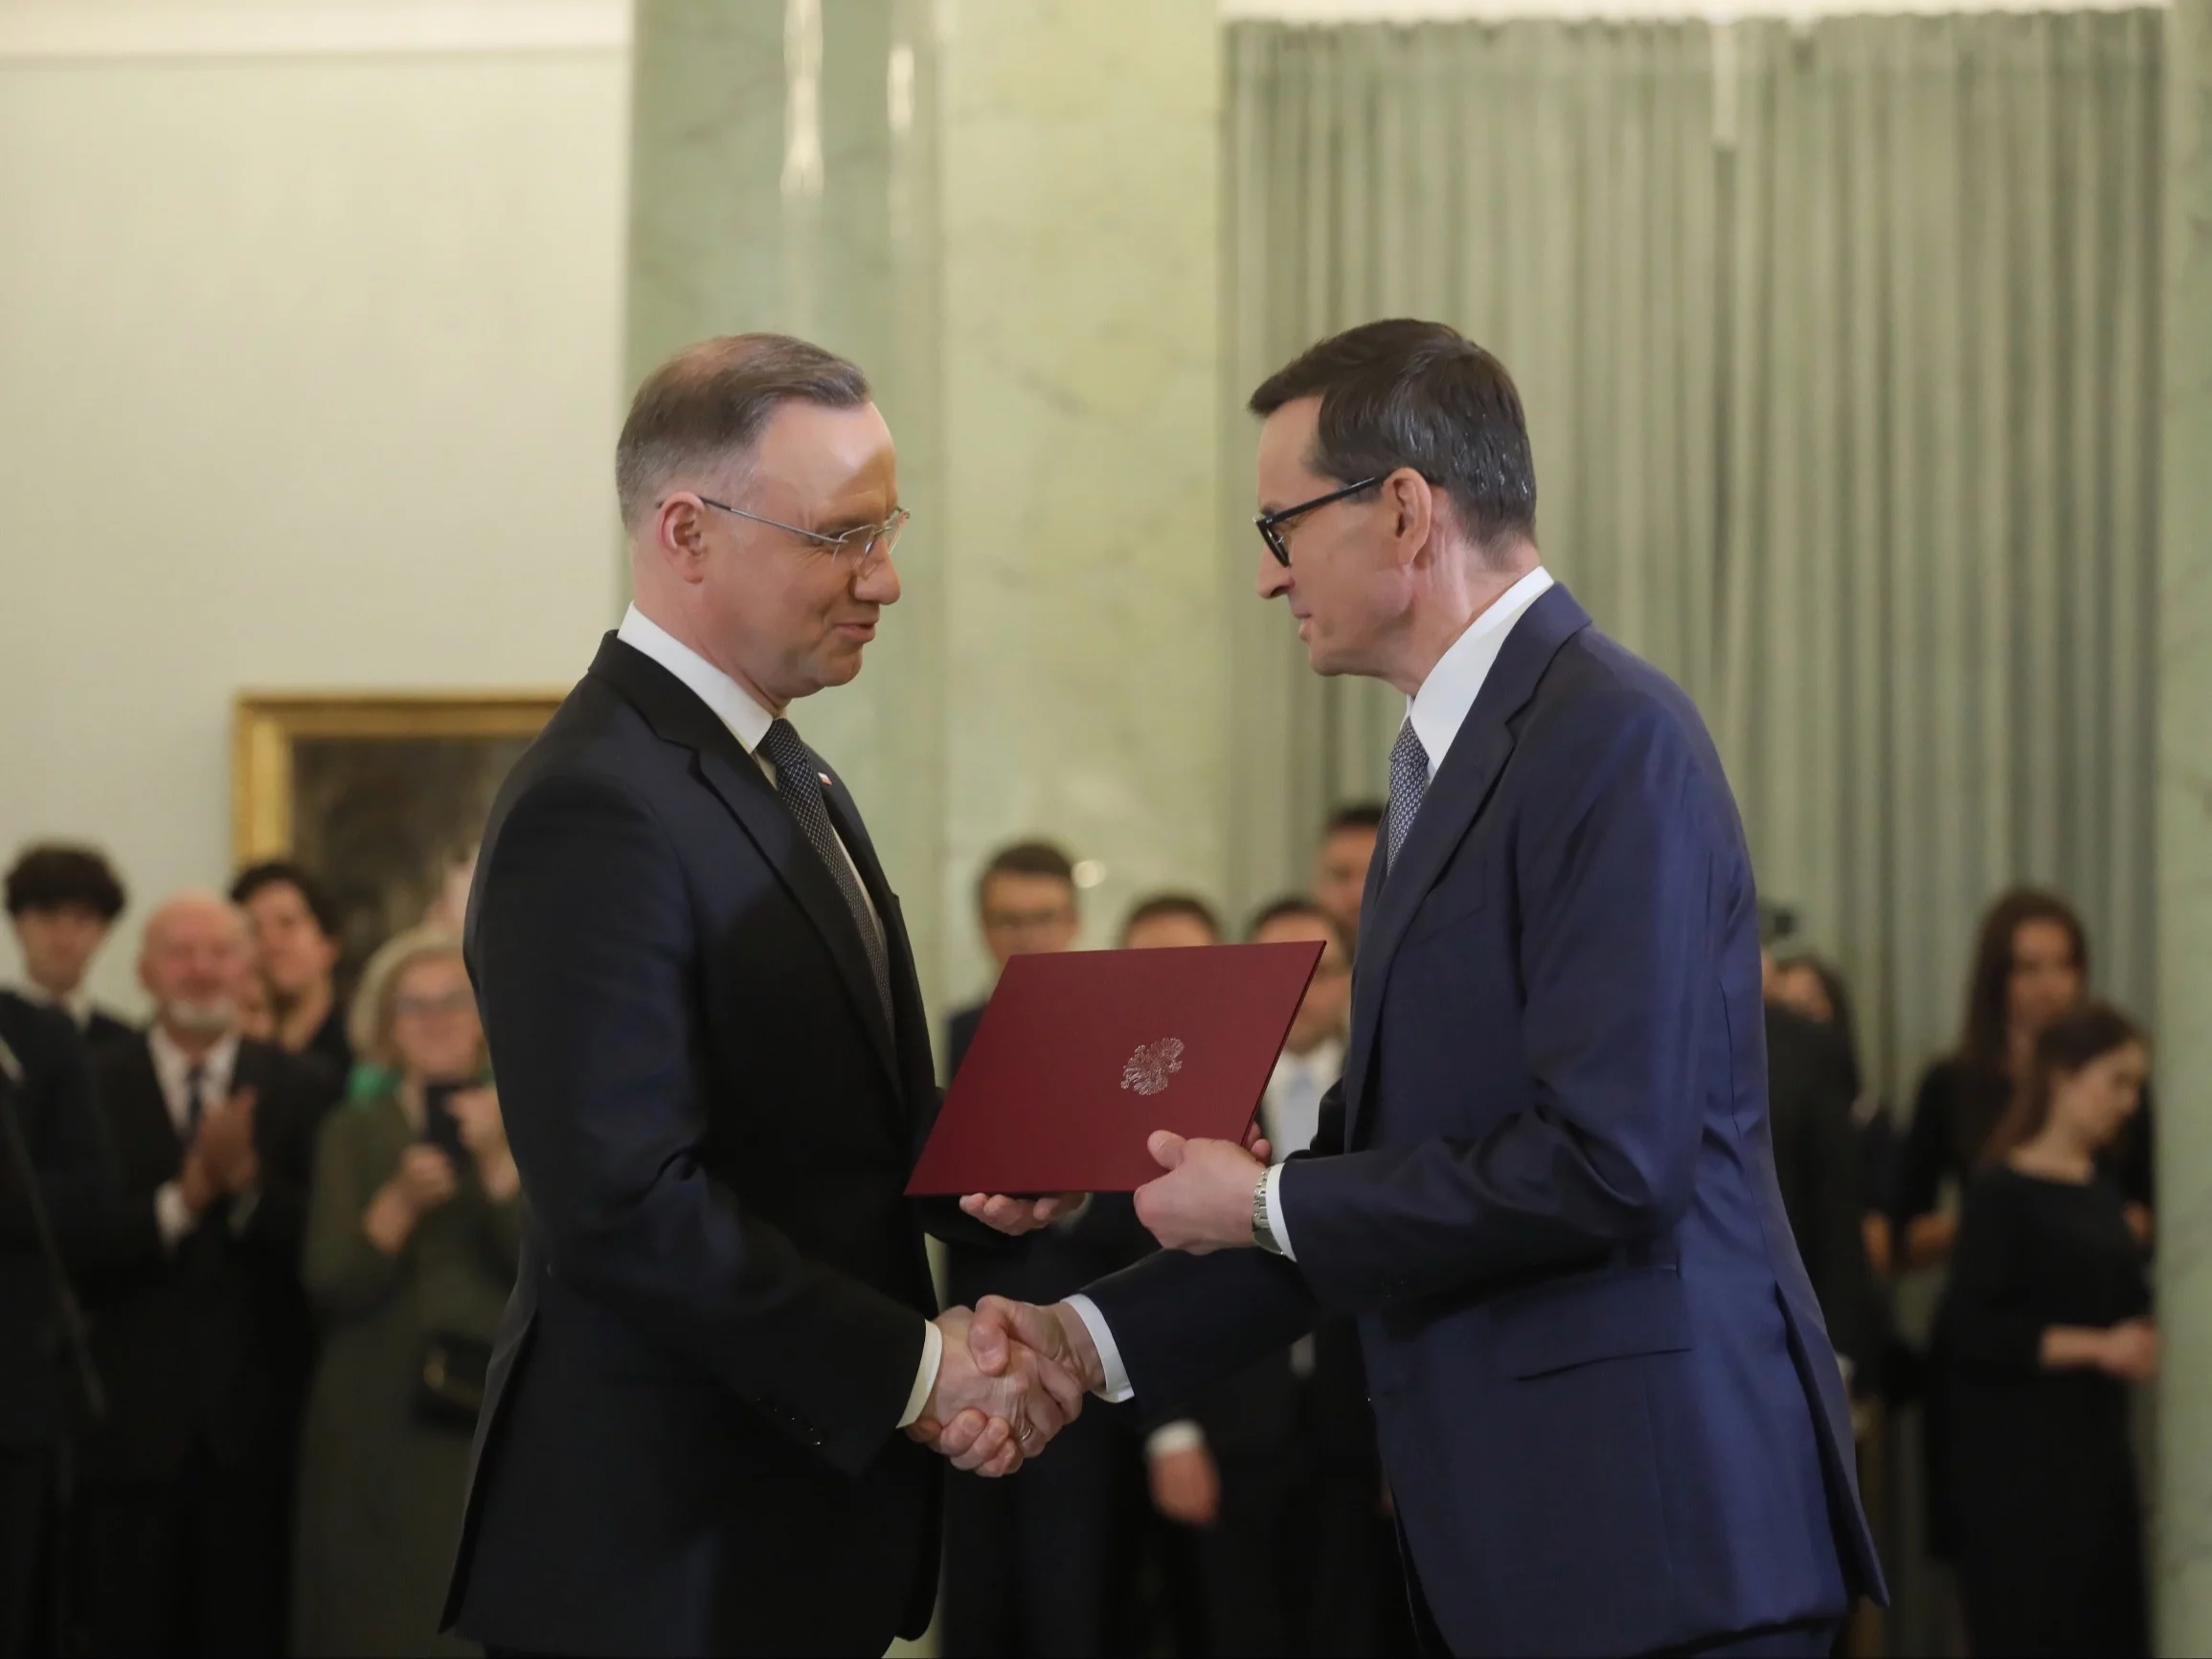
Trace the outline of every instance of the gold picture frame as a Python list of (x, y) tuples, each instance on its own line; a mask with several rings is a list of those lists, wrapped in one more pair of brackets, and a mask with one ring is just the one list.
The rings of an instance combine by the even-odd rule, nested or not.
[(436, 892), (447, 867), (468, 856), (504, 774), (567, 696), (562, 690), (349, 692), (253, 691), (235, 697), (233, 721), (233, 854), (237, 867), (274, 858), (296, 858), (316, 871), (329, 888), (341, 913), (345, 968), (355, 968), (383, 937), (420, 919), (426, 895)]

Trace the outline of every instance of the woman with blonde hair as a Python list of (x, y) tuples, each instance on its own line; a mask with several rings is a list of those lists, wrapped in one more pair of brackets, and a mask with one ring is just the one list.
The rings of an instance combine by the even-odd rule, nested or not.
[(520, 1244), (519, 1179), (487, 1075), (485, 1040), (457, 938), (424, 928), (395, 937), (370, 961), (350, 1014), (355, 1051), (390, 1074), (385, 1088), (330, 1115), (321, 1133), (303, 1272), (324, 1327), (324, 1345), (309, 1401), (304, 1445), (295, 1603), (295, 1650), (304, 1655), (433, 1654), (473, 1650), (437, 1629), (459, 1528), (473, 1423), (495, 1326), (513, 1280)]

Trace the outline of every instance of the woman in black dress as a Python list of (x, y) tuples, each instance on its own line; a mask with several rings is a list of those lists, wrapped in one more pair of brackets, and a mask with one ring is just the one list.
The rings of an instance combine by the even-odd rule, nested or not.
[(1950, 1336), (1953, 1491), (1960, 1528), (1960, 1579), (1973, 1650), (1982, 1654), (2146, 1654), (2149, 1643), (2139, 1491), (2130, 1434), (2130, 1386), (2154, 1377), (2158, 1362), (2143, 1244), (2126, 1216), (2123, 1197), (2097, 1161), (2137, 1114), (2147, 1060), (2141, 1034), (2117, 1011), (2093, 1003), (2051, 1021), (2036, 1041), (2026, 1085), (1990, 1138), (1990, 1159), (1970, 1187), (1954, 1248)]
[[(1972, 968), (1962, 1037), (1956, 1052), (1930, 1066), (1922, 1079), (1894, 1177), (1891, 1238), (1899, 1270), (1938, 1266), (1950, 1261), (1960, 1212), (1944, 1201), (1950, 1187), (1963, 1193), (1974, 1171), (1983, 1162), (1991, 1136), (2026, 1081), (2035, 1042), (2051, 1021), (2082, 1006), (2090, 967), (2086, 930), (2073, 909), (2056, 894), (2023, 886), (2001, 894), (1982, 918)], [(1958, 1513), (1951, 1491), (1950, 1400), (1944, 1387), (1926, 1387), (1921, 1401), (1926, 1548), (1937, 1560), (1955, 1561), (1958, 1545)], [(2131, 1223), (2149, 1238), (2152, 1174), (2148, 1092), (2140, 1110), (2098, 1159), (2127, 1200)], [(1926, 1374), (1938, 1379), (1949, 1371), (1949, 1296), (1935, 1311), (1925, 1365)]]

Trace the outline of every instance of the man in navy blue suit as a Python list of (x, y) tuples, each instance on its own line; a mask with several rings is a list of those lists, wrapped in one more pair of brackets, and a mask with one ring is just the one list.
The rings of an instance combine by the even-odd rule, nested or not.
[(1605, 637), (1542, 566), (1534, 539), (1535, 485), (1522, 406), (1503, 366), (1444, 325), (1398, 320), (1366, 325), (1318, 345), (1258, 388), (1261, 595), (1286, 598), (1316, 671), (1385, 679), (1410, 700), (1391, 759), (1390, 802), (1365, 899), (1347, 1065), (1310, 1151), (1273, 1170), (1235, 1144), (1153, 1137), (1165, 1175), (1138, 1192), (1139, 1215), (1168, 1249), (1049, 1309), (987, 1301), (970, 1341), (986, 1372), (1010, 1335), (1064, 1360), (1102, 1395), (1160, 1409), (1338, 1314), (1356, 1315), (1418, 1614), (1432, 1642), (1455, 1652), (1824, 1654), (1856, 1596), (1885, 1593), (1857, 1494), (1843, 1379), (1784, 1215), (1769, 1137), (1756, 903), (1742, 827), (1719, 759), (1692, 703), (1663, 676)]

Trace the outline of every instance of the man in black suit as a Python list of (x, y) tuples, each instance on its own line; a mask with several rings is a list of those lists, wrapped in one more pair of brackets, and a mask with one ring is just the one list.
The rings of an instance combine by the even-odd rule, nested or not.
[(85, 983), (92, 963), (126, 904), (124, 887), (104, 856), (91, 847), (44, 842), (25, 848), (4, 879), (5, 905), (24, 960), (24, 978), (19, 992), (27, 1000), (61, 1010), (93, 1047), (135, 1036), (135, 1027), (96, 1004)]
[[(21, 1163), (11, 1147), (0, 1142), (0, 1659), (53, 1648), (62, 1447), (68, 1416), (53, 1265), (45, 1258)], [(0, 1114), (10, 1114), (56, 1240), (72, 1237), (110, 1195), (114, 1174), (98, 1115), (84, 1042), (64, 1014), (0, 991)]]
[[(925, 1017), (902, 915), (851, 796), (786, 718), (798, 699), (851, 680), (899, 583), (890, 556), (902, 524), (892, 438), (857, 368), (799, 340), (754, 334), (695, 346), (646, 377), (621, 433), (616, 471), (636, 601), (585, 677), (507, 780), (488, 819), (471, 897), (466, 945), (528, 1211), (520, 1268), (490, 1370), (448, 1615), (463, 1634), (496, 1648), (576, 1654), (873, 1652), (927, 1625), (937, 1586), (941, 1464), (917, 1443), (940, 1424), (970, 1424), (961, 1467), (1007, 1473), (1080, 1405), (1079, 1388), (1030, 1360), (985, 1380), (967, 1351), (965, 1311), (936, 1314), (919, 1208), (902, 1195), (937, 1104)], [(978, 1195), (930, 1212), (933, 1225), (981, 1238), (1048, 1223), (1065, 1205)]]
[(1769, 1000), (1765, 1009), (1769, 1097), (1775, 1172), (1794, 1236), (1837, 1352), (1854, 1379), (1868, 1373), (1877, 1311), (1862, 1220), (1865, 1205), (1853, 1117), (1855, 1093), (1849, 1057), (1830, 1032), (1794, 1011)]
[(83, 1285), (93, 1323), (93, 1355), (109, 1397), (107, 1418), (84, 1429), (74, 1552), (74, 1616), (85, 1652), (270, 1654), (284, 1651), (296, 1443), (315, 1336), (298, 1273), (316, 1133), (334, 1088), (324, 1069), (237, 1033), (237, 989), (252, 966), (244, 916), (217, 893), (186, 892), (149, 917), (139, 969), (156, 1012), (147, 1032), (97, 1057), (97, 1087), (121, 1174), (119, 1193), (90, 1230), (83, 1247)]
[[(1064, 952), (1074, 948), (1081, 925), (1073, 863), (1060, 847), (1040, 840), (1011, 843), (993, 855), (978, 880), (976, 892), (979, 928), (996, 971), (1002, 971), (1013, 956), (1026, 953)], [(957, 1011), (948, 1019), (945, 1073), (948, 1080), (958, 1071), (988, 1003), (986, 998)]]

